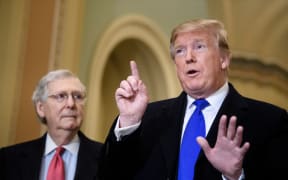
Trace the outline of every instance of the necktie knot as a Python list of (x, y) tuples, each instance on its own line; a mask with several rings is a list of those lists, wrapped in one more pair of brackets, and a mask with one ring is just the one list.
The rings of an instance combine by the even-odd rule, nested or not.
[(56, 149), (56, 154), (59, 154), (61, 156), (64, 152), (65, 150), (66, 149), (61, 146), (58, 146)]
[(197, 108), (195, 108), (201, 111), (210, 104), (209, 103), (206, 99), (198, 99), (194, 101), (193, 104), (196, 105)]

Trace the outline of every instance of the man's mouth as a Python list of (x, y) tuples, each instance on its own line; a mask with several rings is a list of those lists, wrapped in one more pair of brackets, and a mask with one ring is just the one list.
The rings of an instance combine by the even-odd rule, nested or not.
[(193, 75), (197, 73), (199, 71), (193, 70), (189, 70), (188, 72), (187, 70), (187, 75)]
[(62, 115), (62, 118), (76, 118), (78, 116), (73, 114), (72, 116), (72, 114), (70, 115)]

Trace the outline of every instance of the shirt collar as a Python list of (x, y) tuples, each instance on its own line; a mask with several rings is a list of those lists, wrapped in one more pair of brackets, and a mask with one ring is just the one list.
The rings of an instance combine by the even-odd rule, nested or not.
[[(211, 105), (206, 108), (213, 107), (220, 107), (225, 98), (228, 93), (229, 89), (228, 83), (227, 81), (224, 85), (211, 95), (210, 96), (205, 98), (209, 103)], [(192, 104), (195, 100), (194, 98), (188, 95), (187, 96), (187, 106), (188, 104), (187, 108), (190, 108), (194, 105)]]
[[(78, 135), (77, 133), (74, 137), (68, 144), (62, 146), (64, 147), (64, 148), (73, 154), (77, 154), (78, 150), (79, 150), (80, 140)], [(52, 152), (53, 152), (53, 151), (57, 146), (55, 142), (53, 140), (49, 134), (50, 133), (47, 133), (46, 140), (44, 155), (45, 156)]]

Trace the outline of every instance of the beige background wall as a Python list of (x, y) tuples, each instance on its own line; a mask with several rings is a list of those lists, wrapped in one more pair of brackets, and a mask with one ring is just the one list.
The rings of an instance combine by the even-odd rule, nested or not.
[(117, 114), (113, 94), (121, 79), (125, 78), (129, 72), (128, 61), (135, 58), (139, 66), (141, 75), (148, 88), (152, 101), (175, 96), (181, 92), (168, 51), (168, 42), (171, 29), (179, 23), (191, 18), (215, 18), (223, 21), (229, 33), (229, 39), (234, 56), (230, 72), (230, 79), (242, 94), (272, 103), (288, 110), (288, 54), (287, 50), (288, 40), (288, 2), (284, 0), (271, 1), (265, 0), (215, 0), (156, 0), (135, 1), (131, 0), (109, 0), (105, 1), (85, 0), (49, 0), (45, 1), (31, 0), (0, 0), (0, 84), (0, 147), (28, 140), (39, 136), (45, 131), (45, 127), (41, 127), (36, 118), (31, 100), (31, 96), (36, 83), (49, 69), (68, 68), (79, 75), (81, 79), (88, 87), (88, 98), (86, 116), (82, 129), (87, 135), (96, 140), (103, 141), (110, 125)]

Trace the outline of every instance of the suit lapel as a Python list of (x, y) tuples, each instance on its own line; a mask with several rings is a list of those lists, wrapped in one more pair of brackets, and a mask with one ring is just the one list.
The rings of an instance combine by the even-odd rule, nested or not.
[[(86, 141), (85, 140), (84, 136), (80, 133), (78, 133), (80, 139), (80, 143), (78, 155), (76, 170), (75, 175), (75, 179), (87, 179), (87, 175), (88, 177), (90, 176), (85, 174), (87, 173), (83, 173), (83, 167), (85, 167), (89, 162), (89, 158), (88, 160), (86, 154), (89, 154), (84, 152), (87, 150), (86, 143), (82, 141)], [(90, 158), (92, 158), (91, 156)], [(83, 177), (84, 176), (86, 177)]]
[[(226, 114), (229, 119), (232, 115), (236, 115), (238, 119), (237, 120), (237, 124), (242, 124), (241, 120), (246, 119), (242, 117), (247, 113), (244, 113), (245, 109), (247, 109), (247, 105), (240, 94), (236, 91), (234, 87), (229, 82), (229, 90), (228, 94), (222, 104), (214, 120), (208, 133), (206, 138), (208, 142), (211, 147), (214, 147), (215, 144), (217, 139), (218, 127), (220, 119), (220, 117), (224, 114)], [(202, 158), (205, 156), (203, 151), (200, 151), (199, 157), (198, 159)]]
[(89, 139), (81, 132), (78, 133), (80, 140), (80, 145), (78, 155), (77, 165), (76, 167), (75, 178), (73, 179), (78, 180), (86, 179), (88, 180), (92, 179), (96, 179), (97, 170), (97, 166), (98, 158), (97, 160), (99, 154), (95, 148), (95, 146), (92, 146), (92, 145)]
[[(178, 154), (180, 143), (183, 122), (186, 104), (187, 102), (186, 93), (182, 93), (182, 94), (166, 107), (163, 108), (163, 111), (165, 111), (165, 115), (164, 120), (168, 121), (167, 126), (166, 126), (162, 128), (167, 128), (167, 130), (164, 135), (160, 140), (160, 144), (164, 158), (166, 162), (167, 170), (167, 172), (175, 172), (175, 168), (177, 167)], [(171, 177), (175, 177), (177, 175), (175, 174), (170, 174)]]
[(21, 172), (16, 172), (21, 174), (20, 176), (24, 179), (29, 179), (33, 180), (33, 179), (37, 180), (39, 179), (41, 163), (43, 153), (45, 145), (45, 139), (46, 135), (45, 135), (41, 137), (41, 138), (31, 142), (30, 145), (26, 146), (29, 148), (23, 149), (25, 150), (19, 152), (18, 156), (19, 160), (19, 162), (18, 166), (23, 167), (19, 169), (21, 169)]
[(229, 90), (228, 94), (222, 104), (219, 111), (216, 116), (214, 120), (210, 130), (207, 136), (207, 139), (210, 144), (211, 142), (210, 146), (214, 146), (216, 142), (218, 129), (220, 118), (223, 114), (227, 115), (229, 119), (232, 115), (236, 115), (238, 118), (238, 119), (237, 124), (241, 123), (240, 121), (244, 118), (239, 118), (239, 117), (243, 116), (243, 109), (246, 109), (247, 107), (246, 103), (244, 102), (242, 97), (241, 96), (234, 88), (230, 83), (229, 85)]

